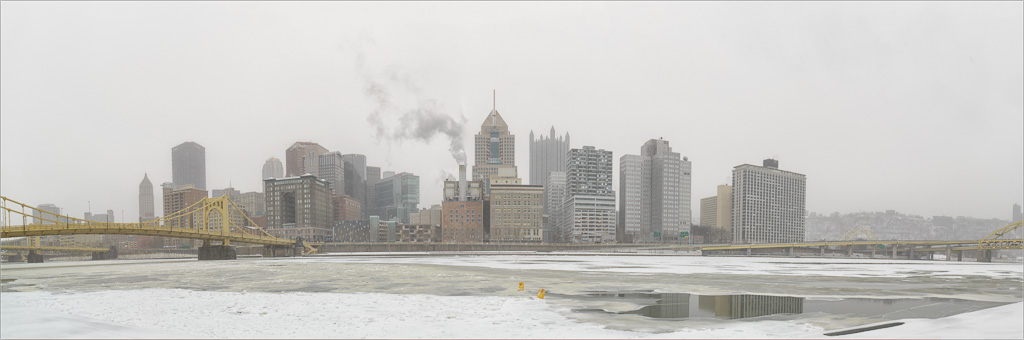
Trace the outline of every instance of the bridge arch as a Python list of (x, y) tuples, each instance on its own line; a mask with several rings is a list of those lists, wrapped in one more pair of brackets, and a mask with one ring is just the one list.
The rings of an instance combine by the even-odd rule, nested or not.
[(1003, 236), (1011, 233), (1016, 234), (1018, 230), (1024, 226), (1024, 221), (1017, 221), (1001, 228), (991, 233), (984, 239), (979, 242), (979, 249), (1018, 249), (1022, 248), (1022, 240), (1018, 237), (1014, 239), (1004, 239)]

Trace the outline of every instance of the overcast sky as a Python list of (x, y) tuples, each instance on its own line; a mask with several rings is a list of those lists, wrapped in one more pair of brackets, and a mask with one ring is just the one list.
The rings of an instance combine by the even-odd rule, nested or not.
[[(529, 179), (529, 133), (570, 132), (574, 149), (587, 145), (614, 151), (616, 190), (619, 156), (638, 153), (645, 140), (662, 137), (692, 161), (692, 210), (696, 223), (700, 198), (714, 195), (716, 185), (730, 183), (732, 167), (775, 156), (783, 169), (807, 175), (807, 210), (820, 213), (895, 210), (906, 213), (1009, 219), (1012, 204), (1024, 201), (1024, 8), (1021, 2), (785, 3), (744, 2), (612, 3), (371, 3), (3, 2), (0, 6), (0, 187), (4, 196), (33, 205), (52, 203), (80, 218), (90, 200), (94, 214), (110, 209), (132, 221), (138, 217), (138, 184), (146, 172), (155, 186), (171, 181), (171, 147), (189, 140), (205, 146), (208, 190), (232, 185), (241, 191), (262, 191), (261, 168), (266, 158), (283, 156), (294, 141), (314, 141), (333, 151), (366, 154), (369, 164), (421, 176), (421, 207), (439, 203), (443, 177), (458, 170), (446, 134), (418, 140), (406, 113), (445, 115), (461, 125), (462, 143), (472, 155), (472, 139), (492, 106), (492, 89), (497, 91), (497, 108), (516, 137), (516, 164), (523, 179)], [(367, 88), (373, 85), (387, 93), (385, 104)]]

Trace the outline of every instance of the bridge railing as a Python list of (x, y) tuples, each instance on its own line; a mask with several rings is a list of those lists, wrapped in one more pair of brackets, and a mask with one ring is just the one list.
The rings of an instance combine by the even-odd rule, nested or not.
[[(261, 244), (288, 244), (290, 240), (275, 237), (259, 227), (226, 197), (201, 200), (183, 209), (162, 218), (138, 223), (121, 223), (92, 221), (48, 212), (8, 198), (0, 195), (0, 217), (0, 232), (6, 237), (16, 234), (21, 236), (32, 235), (89, 234), (132, 234), (197, 239), (230, 239), (235, 242)], [(203, 206), (217, 200), (227, 201), (251, 226), (240, 226), (229, 220), (231, 228), (226, 231), (221, 228), (210, 228), (209, 220), (203, 217)], [(220, 216), (224, 220), (230, 216)]]

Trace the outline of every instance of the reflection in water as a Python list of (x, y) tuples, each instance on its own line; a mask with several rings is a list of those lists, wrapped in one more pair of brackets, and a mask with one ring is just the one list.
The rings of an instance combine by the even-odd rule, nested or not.
[(637, 310), (625, 312), (622, 314), (636, 314), (656, 318), (714, 317), (731, 319), (746, 318), (785, 313), (798, 314), (803, 312), (804, 298), (779, 296), (753, 295), (727, 295), (705, 296), (677, 293), (664, 293), (658, 294), (642, 293), (620, 294), (627, 298), (631, 297), (638, 298), (644, 297), (657, 299), (656, 304), (643, 307)]
[[(837, 315), (890, 319), (901, 318), (937, 318), (1005, 304), (1001, 303), (942, 298), (904, 299), (865, 299), (807, 300), (801, 297), (757, 295), (702, 295), (675, 293), (630, 292), (626, 293), (600, 293), (586, 294), (587, 298), (628, 300), (644, 306), (636, 310), (621, 312), (616, 314), (635, 314), (655, 318), (677, 319), (699, 317), (730, 319), (738, 319), (774, 315), (813, 313), (823, 313)], [(602, 309), (579, 309), (578, 312), (607, 312)]]

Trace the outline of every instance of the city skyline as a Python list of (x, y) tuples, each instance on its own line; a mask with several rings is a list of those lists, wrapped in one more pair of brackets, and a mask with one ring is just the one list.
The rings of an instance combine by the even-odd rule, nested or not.
[[(387, 4), (262, 5), (231, 15), (216, 4), (116, 4), (66, 5), (4, 3), (3, 31), (2, 176), (3, 195), (34, 205), (55, 204), (71, 216), (80, 216), (89, 208), (123, 210), (126, 221), (137, 221), (138, 177), (150, 173), (152, 183), (172, 182), (169, 148), (189, 140), (206, 147), (207, 191), (233, 186), (241, 192), (262, 191), (262, 178), (255, 178), (255, 169), (271, 157), (285, 159), (284, 149), (296, 141), (315, 141), (329, 150), (366, 155), (368, 165), (421, 175), (421, 208), (440, 203), (442, 181), (458, 167), (443, 136), (404, 140), (396, 133), (377, 134), (367, 118), (375, 104), (366, 94), (368, 78), (388, 88), (395, 111), (385, 116), (386, 127), (408, 122), (401, 111), (430, 101), (433, 109), (414, 112), (445, 115), (460, 123), (464, 149), (492, 105), (491, 90), (513, 136), (555, 127), (572, 132), (575, 145), (596, 145), (620, 155), (634, 152), (635, 145), (656, 137), (673, 141), (673, 149), (693, 161), (692, 222), (698, 221), (699, 198), (715, 195), (716, 185), (729, 183), (731, 167), (771, 157), (814, 180), (807, 193), (807, 210), (818, 213), (895, 210), (925, 216), (939, 215), (1005, 219), (1007, 207), (1022, 203), (1024, 144), (1018, 131), (1022, 121), (1020, 13), (1001, 10), (1018, 4), (826, 4), (750, 5), (740, 10), (729, 4), (656, 4), (632, 7), (619, 4), (538, 4), (559, 16), (533, 15), (520, 4), (455, 4), (455, 17), (482, 31), (470, 34), (442, 24), (430, 33), (458, 35), (485, 44), (464, 66), (445, 62), (447, 54), (472, 52), (459, 44), (443, 55), (410, 53), (423, 46), (406, 48), (405, 30), (444, 19), (413, 18), (413, 13), (439, 4), (418, 4), (396, 9), (395, 17), (413, 21), (403, 28), (374, 26), (357, 18), (339, 27), (327, 19), (351, 9), (386, 10)], [(288, 42), (288, 35), (268, 34), (269, 44), (240, 39), (240, 53), (216, 47), (235, 28), (205, 37), (195, 35), (221, 19), (238, 26), (276, 8), (291, 8), (310, 17), (301, 24), (285, 13), (273, 17), (284, 23), (257, 28), (257, 33), (282, 29), (334, 32)], [(745, 57), (731, 45), (748, 37), (704, 35), (675, 30), (687, 25), (706, 28), (724, 27), (684, 13), (684, 26), (643, 8), (694, 12), (725, 19), (734, 33), (765, 25), (765, 32), (749, 34), (792, 47), (784, 52), (768, 49), (757, 58)], [(198, 28), (151, 43), (129, 33), (109, 34), (118, 26), (86, 21), (76, 9), (107, 8), (115, 22), (127, 22), (155, 35), (183, 27), (173, 22), (200, 8), (209, 15), (194, 18)], [(617, 22), (617, 10), (650, 15), (650, 24), (625, 27), (623, 33), (607, 37), (559, 30), (557, 19), (577, 9), (597, 18), (571, 17), (570, 22), (599, 30), (601, 20)], [(535, 29), (554, 33), (529, 45), (562, 53), (566, 56), (538, 58), (481, 38), (490, 35), (519, 43)], [(533, 19), (538, 27), (521, 29), (490, 25), (472, 13), (506, 8), (511, 18)], [(90, 164), (98, 151), (128, 149), (104, 165), (67, 174), (65, 163)], [(623, 70), (600, 69), (613, 80), (650, 84), (645, 92), (614, 84), (582, 71), (605, 62)], [(874, 24), (864, 19), (884, 12), (909, 13), (924, 9), (949, 17), (902, 23), (900, 14), (882, 15)], [(227, 65), (220, 59), (267, 49), (272, 52), (250, 65)], [(620, 59), (640, 60), (660, 54), (679, 59), (679, 63), (651, 62), (665, 68), (615, 63)], [(514, 147), (521, 178), (529, 167), (529, 145), (522, 139)], [(822, 45), (806, 27), (835, 30), (844, 39)], [(187, 130), (158, 123), (170, 113), (196, 123)], [(279, 124), (293, 112), (306, 113), (322, 124)], [(763, 10), (791, 19), (792, 23), (767, 22), (754, 14)], [(661, 41), (688, 42), (691, 52), (649, 45)], [(820, 19), (787, 16), (781, 8), (804, 8)], [(245, 78), (245, 87), (230, 79), (270, 65), (270, 70)], [(323, 78), (297, 79), (287, 74), (314, 74), (325, 69)], [(75, 51), (35, 55), (61, 46), (76, 46)], [(601, 41), (622, 50), (605, 57)], [(117, 132), (97, 136), (90, 128), (102, 126)], [(172, 46), (180, 62), (160, 58)], [(579, 42), (563, 50), (553, 43), (566, 39)], [(58, 150), (63, 157), (48, 157), (37, 149)], [(30, 133), (31, 126), (46, 126), (47, 134)], [(153, 70), (139, 78), (130, 67)], [(69, 43), (86, 35), (92, 44)], [(681, 83), (669, 85), (656, 79), (663, 76)], [(60, 93), (62, 101), (49, 101), (51, 93)], [(70, 35), (64, 39), (39, 27)], [(50, 90), (34, 79), (49, 79)], [(168, 18), (151, 16), (169, 9)], [(52, 64), (56, 73), (38, 69)], [(987, 13), (977, 18), (959, 13)]]

